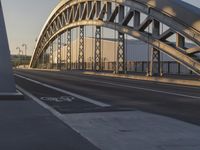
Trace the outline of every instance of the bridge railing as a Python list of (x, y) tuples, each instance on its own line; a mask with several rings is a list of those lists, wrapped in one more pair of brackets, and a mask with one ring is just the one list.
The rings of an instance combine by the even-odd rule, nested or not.
[[(179, 63), (175, 61), (165, 61), (161, 63), (161, 70), (162, 74), (175, 75), (193, 75), (194, 73)], [(143, 61), (128, 61), (127, 64), (126, 71), (130, 73), (139, 73), (146, 74), (148, 70), (148, 66), (150, 63), (151, 62)], [(110, 72), (114, 72), (116, 63), (114, 62), (103, 62), (102, 65), (102, 72), (105, 71), (105, 72), (109, 71)], [(57, 64), (53, 64), (48, 63), (44, 64), (40, 64), (38, 67), (38, 68), (45, 69), (57, 69)], [(85, 65), (85, 71), (94, 71), (94, 62), (87, 62), (83, 65)], [(74, 62), (71, 67), (72, 70), (78, 70), (78, 63)], [(66, 63), (63, 62), (61, 65), (61, 70), (65, 71), (67, 68)], [(155, 67), (158, 67), (158, 64), (155, 64)]]

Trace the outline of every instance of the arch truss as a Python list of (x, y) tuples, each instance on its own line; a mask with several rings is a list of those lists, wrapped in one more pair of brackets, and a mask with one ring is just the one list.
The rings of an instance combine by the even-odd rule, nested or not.
[[(61, 48), (62, 42), (61, 34), (65, 32), (67, 33), (66, 45), (67, 49), (66, 68), (71, 69), (72, 58), (71, 53), (72, 38), (71, 29), (79, 27), (79, 40), (78, 63), (78, 69), (85, 69), (84, 56), (85, 51), (84, 48), (84, 26), (96, 26), (95, 40), (94, 67), (96, 71), (100, 71), (102, 69), (101, 40), (101, 28), (104, 27), (116, 30), (118, 34), (117, 59), (115, 68), (117, 72), (126, 71), (125, 49), (124, 34), (132, 36), (151, 45), (152, 46), (151, 55), (151, 61), (149, 67), (149, 75), (153, 75), (155, 73), (161, 73), (160, 65), (155, 66), (155, 62), (160, 64), (160, 51), (168, 55), (200, 76), (200, 61), (197, 56), (200, 52), (200, 15), (195, 13), (197, 8), (194, 8), (194, 12), (190, 10), (192, 6), (188, 6), (184, 3), (177, 0), (163, 0), (161, 4), (159, 0), (80, 0), (62, 0), (52, 12), (44, 26), (38, 39), (34, 54), (31, 61), (30, 66), (32, 68), (36, 67), (43, 52), (50, 48), (50, 62), (53, 68), (53, 41), (58, 38), (57, 47), (57, 68), (61, 70)], [(186, 42), (188, 40), (196, 44), (192, 47), (187, 47)], [(194, 19), (186, 21), (184, 14), (186, 12), (186, 16)], [(176, 37), (176, 42), (170, 42), (171, 37)], [(162, 26), (166, 26), (166, 30), (161, 32)]]

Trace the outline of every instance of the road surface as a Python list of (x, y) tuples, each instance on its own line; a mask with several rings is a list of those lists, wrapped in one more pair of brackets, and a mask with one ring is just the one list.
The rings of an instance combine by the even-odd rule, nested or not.
[(183, 121), (189, 123), (200, 125), (200, 87), (195, 87), (183, 86), (170, 84), (166, 84), (126, 79), (118, 79), (116, 78), (85, 75), (81, 72), (76, 71), (68, 72), (57, 72), (29, 70), (14, 70), (15, 76), (16, 84), (23, 89), (24, 89), (60, 113), (65, 114), (99, 112), (128, 111), (132, 111), (137, 110), (165, 116)]

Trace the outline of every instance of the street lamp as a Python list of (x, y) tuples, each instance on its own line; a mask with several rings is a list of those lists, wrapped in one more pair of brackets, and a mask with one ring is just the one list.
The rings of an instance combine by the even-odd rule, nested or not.
[(20, 47), (16, 47), (17, 50), (19, 50), (18, 56), (19, 58), (19, 65), (18, 63), (19, 67), (21, 63), (21, 57), (20, 53), (21, 55), (21, 51)]
[(22, 44), (22, 47), (26, 48), (25, 49), (25, 60), (24, 67), (25, 69), (25, 64), (27, 60), (27, 56), (26, 58), (27, 54), (27, 44)]

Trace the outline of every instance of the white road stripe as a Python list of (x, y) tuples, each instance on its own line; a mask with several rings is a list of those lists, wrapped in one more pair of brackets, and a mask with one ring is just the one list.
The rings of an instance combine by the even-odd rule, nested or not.
[[(200, 98), (199, 96), (195, 96), (189, 95), (178, 93), (170, 92), (159, 90), (152, 89), (148, 88), (133, 86), (126, 85), (113, 83), (110, 82), (100, 81), (89, 79), (83, 79), (83, 78), (80, 80), (91, 81), (89, 82), (94, 82), (102, 84), (102, 83), (104, 84), (111, 85), (115, 87), (122, 87), (135, 89), (140, 90), (152, 92), (166, 94), (176, 96), (189, 98), (196, 99), (200, 99)], [(74, 78), (76, 77), (71, 77)]]
[(48, 110), (53, 114), (62, 120), (60, 117), (63, 115), (57, 111), (45, 103), (41, 101), (41, 100), (34, 96), (30, 93), (22, 88), (20, 86), (16, 85), (16, 88), (22, 93), (36, 102), (44, 108)]
[(39, 85), (52, 89), (65, 94), (75, 97), (79, 99), (90, 103), (101, 107), (110, 107), (111, 105), (97, 101), (83, 96), (67, 91), (53, 86), (37, 81), (23, 76), (16, 74), (14, 75), (20, 78), (24, 79)]

